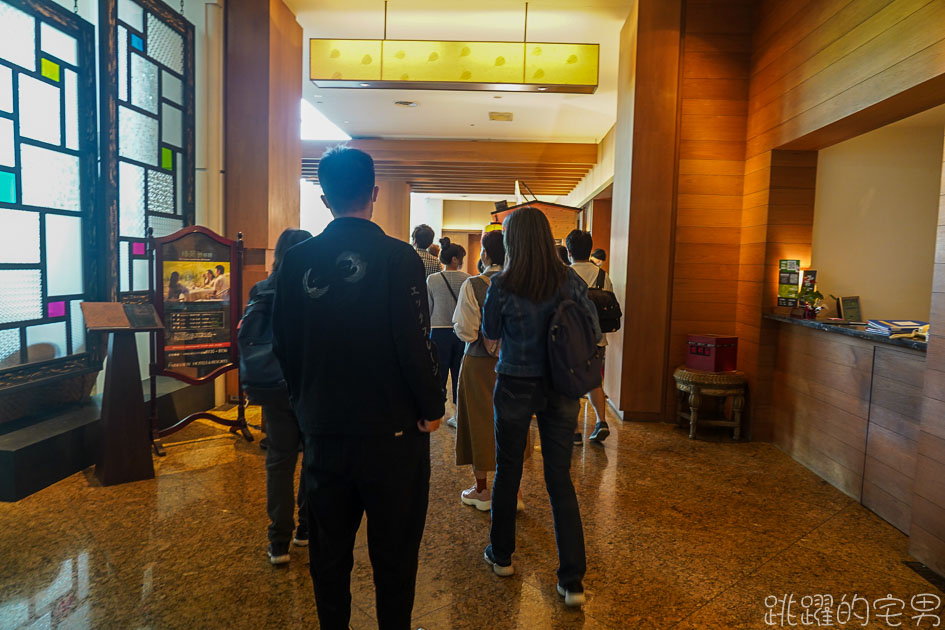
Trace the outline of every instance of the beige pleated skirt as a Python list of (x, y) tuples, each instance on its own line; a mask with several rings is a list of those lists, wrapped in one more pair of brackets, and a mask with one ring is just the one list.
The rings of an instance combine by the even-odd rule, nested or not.
[[(495, 452), (493, 395), (496, 379), (495, 367), (498, 359), (491, 357), (480, 357), (465, 355), (460, 369), (457, 397), (456, 465), (471, 465), (478, 471), (495, 471)], [(525, 452), (525, 459), (529, 458), (533, 449), (533, 443), (530, 430), (528, 442)]]

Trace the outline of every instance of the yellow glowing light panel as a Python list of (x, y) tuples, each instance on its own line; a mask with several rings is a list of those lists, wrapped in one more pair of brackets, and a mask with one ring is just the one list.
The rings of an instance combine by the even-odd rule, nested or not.
[(310, 78), (323, 87), (359, 87), (361, 82), (372, 84), (368, 87), (402, 87), (406, 82), (418, 89), (443, 87), (451, 83), (450, 89), (507, 89), (594, 92), (598, 82), (599, 44), (591, 44), (380, 40), (345, 40), (311, 39), (310, 44)]
[(312, 79), (319, 78), (324, 80), (343, 81), (381, 81), (381, 65), (382, 51), (381, 40), (343, 40), (311, 39), (310, 44), (310, 71)]
[(564, 85), (596, 85), (598, 81), (598, 67), (599, 45), (589, 44), (532, 43), (527, 45), (525, 64), (525, 83), (532, 83)]
[(383, 41), (383, 63), (382, 80), (391, 81), (510, 83), (521, 83), (524, 71), (524, 43), (474, 42), (400, 41)]

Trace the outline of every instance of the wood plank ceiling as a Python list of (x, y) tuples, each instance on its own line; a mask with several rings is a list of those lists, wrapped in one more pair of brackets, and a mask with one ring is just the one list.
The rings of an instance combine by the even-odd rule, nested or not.
[[(521, 180), (537, 195), (567, 195), (597, 162), (597, 144), (428, 140), (364, 139), (347, 141), (347, 146), (364, 150), (374, 158), (378, 180), (407, 180), (412, 192), (435, 194), (480, 194), (513, 195), (515, 180)], [(303, 141), (302, 162), (302, 177), (317, 184), (317, 166), (321, 155), (337, 142)]]

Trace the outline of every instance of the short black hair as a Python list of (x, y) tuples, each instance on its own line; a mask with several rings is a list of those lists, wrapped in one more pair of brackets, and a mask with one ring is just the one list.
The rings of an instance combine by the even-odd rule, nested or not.
[(451, 243), (451, 241), (448, 237), (440, 238), (440, 245), (441, 249), (439, 257), (440, 262), (446, 265), (450, 264), (453, 258), (464, 259), (466, 254), (465, 248), (458, 244)]
[(556, 244), (555, 248), (559, 258), (560, 258), (564, 265), (570, 265), (570, 261), (568, 257), (568, 251), (565, 246), (560, 244)]
[(607, 256), (605, 250), (601, 248), (598, 248), (591, 252), (591, 257), (601, 261), (606, 261)]
[(481, 243), (483, 248), (491, 260), (492, 264), (502, 266), (505, 261), (505, 250), (502, 231), (493, 230), (482, 236)]
[(371, 200), (375, 184), (374, 162), (370, 155), (357, 149), (339, 145), (327, 150), (319, 160), (318, 169), (319, 184), (331, 208), (335, 213), (344, 215), (362, 209)]
[(223, 265), (218, 265), (220, 264), (216, 265), (216, 269), (220, 271), (221, 273), (225, 273), (225, 269)]
[(570, 232), (566, 238), (566, 243), (567, 249), (572, 259), (576, 261), (585, 261), (589, 259), (593, 244), (592, 235), (588, 232), (577, 229)]
[(432, 245), (435, 234), (433, 229), (428, 225), (422, 224), (415, 227), (412, 233), (412, 241), (421, 249), (427, 249)]

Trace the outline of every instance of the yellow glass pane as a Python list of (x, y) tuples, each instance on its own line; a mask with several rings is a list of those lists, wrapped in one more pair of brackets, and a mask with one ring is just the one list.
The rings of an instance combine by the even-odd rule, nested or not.
[(383, 81), (459, 82), (484, 83), (522, 83), (524, 64), (522, 43), (409, 41), (385, 40), (383, 44)]
[(381, 40), (343, 40), (311, 39), (310, 44), (310, 76), (311, 80), (358, 81), (381, 80)]
[(48, 59), (44, 58), (41, 61), (41, 74), (45, 77), (57, 82), (60, 80), (60, 65)]
[(535, 43), (528, 43), (527, 48), (525, 66), (525, 83), (534, 84), (563, 85), (598, 85), (599, 44)]

